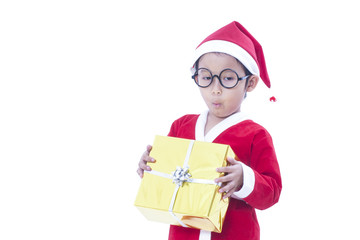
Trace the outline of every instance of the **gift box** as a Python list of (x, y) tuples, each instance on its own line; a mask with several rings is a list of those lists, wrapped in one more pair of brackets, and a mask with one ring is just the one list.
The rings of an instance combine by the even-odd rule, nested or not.
[(156, 136), (150, 155), (157, 162), (148, 164), (153, 170), (145, 171), (138, 192), (135, 202), (135, 205), (147, 219), (170, 224), (216, 232), (221, 232), (223, 223), (229, 202), (228, 198), (222, 199), (223, 195), (218, 192), (220, 186), (214, 182), (214, 179), (223, 175), (223, 173), (218, 173), (215, 168), (227, 166), (226, 156), (236, 157), (230, 146), (226, 145), (171, 137)]

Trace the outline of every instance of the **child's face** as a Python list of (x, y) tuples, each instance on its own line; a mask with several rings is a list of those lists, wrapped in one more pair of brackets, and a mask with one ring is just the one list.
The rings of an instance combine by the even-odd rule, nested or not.
[[(211, 84), (211, 85), (205, 88), (199, 88), (202, 96), (209, 109), (209, 117), (221, 118), (225, 118), (235, 113), (240, 111), (242, 101), (244, 100), (244, 97), (247, 90), (245, 88), (246, 81), (245, 79), (238, 82), (238, 84), (233, 88), (229, 89), (222, 86), (221, 85), (218, 78), (216, 76)], [(246, 76), (245, 71), (242, 65), (233, 57), (229, 55), (220, 53), (207, 53), (201, 57), (198, 68), (206, 68), (210, 70), (213, 75), (219, 75), (223, 69), (231, 69), (235, 71), (240, 78)]]

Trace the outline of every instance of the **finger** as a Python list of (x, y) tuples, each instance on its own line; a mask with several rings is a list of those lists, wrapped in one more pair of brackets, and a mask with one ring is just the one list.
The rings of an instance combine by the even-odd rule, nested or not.
[(233, 166), (228, 166), (226, 167), (220, 167), (216, 169), (217, 172), (224, 173), (228, 173), (233, 172), (234, 169)]
[(144, 161), (140, 161), (139, 164), (139, 168), (143, 170), (151, 171), (151, 167), (146, 164), (148, 163)]
[(233, 158), (229, 156), (228, 155), (227, 160), (231, 165), (237, 164), (239, 162), (237, 161)]
[(142, 178), (143, 178), (143, 173), (144, 171), (140, 168), (138, 168), (137, 171), (138, 175)]
[(151, 145), (147, 145), (147, 150), (146, 150), (149, 154), (151, 152), (152, 148), (152, 146)]
[(146, 162), (149, 162), (153, 163), (157, 161), (153, 158), (149, 156), (146, 156), (142, 159)]
[(153, 163), (157, 162), (156, 161), (156, 160), (149, 156), (144, 153), (139, 162), (139, 166), (141, 169), (150, 171), (152, 169), (148, 166), (147, 165), (148, 162)]
[(220, 194), (221, 193), (224, 193), (223, 199), (224, 199), (231, 196), (235, 191), (235, 188), (231, 185), (233, 184), (227, 184), (227, 185), (219, 189)]
[(146, 162), (155, 162), (155, 159), (149, 156), (149, 152), (147, 151), (145, 151), (141, 157), (141, 161), (142, 160)]
[(139, 167), (137, 171), (140, 177), (144, 176), (143, 175), (144, 170), (149, 171), (151, 171), (151, 167), (147, 165), (148, 162), (152, 163), (156, 162), (154, 158), (150, 157), (149, 155), (152, 149), (152, 147), (151, 145), (147, 145), (146, 150), (142, 155), (138, 165)]
[(139, 167), (140, 168), (144, 170), (151, 171), (151, 167), (146, 164), (149, 162), (154, 163), (155, 161), (154, 159), (148, 156), (145, 157), (140, 160), (138, 165)]
[(235, 192), (232, 190), (230, 191), (228, 191), (228, 192), (224, 194), (223, 199), (225, 199), (231, 197), (231, 195)]
[(234, 180), (234, 176), (231, 174), (229, 174), (224, 176), (214, 179), (216, 180), (213, 180), (217, 183), (226, 183)]

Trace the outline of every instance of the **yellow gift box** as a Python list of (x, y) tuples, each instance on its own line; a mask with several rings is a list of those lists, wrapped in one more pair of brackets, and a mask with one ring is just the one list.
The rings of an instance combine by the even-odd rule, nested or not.
[(220, 187), (213, 180), (223, 175), (217, 172), (216, 168), (227, 165), (226, 156), (236, 157), (230, 146), (226, 145), (184, 139), (171, 137), (156, 136), (150, 156), (156, 160), (156, 163), (149, 163), (152, 169), (151, 171), (145, 171), (135, 202), (135, 205), (146, 218), (150, 220), (155, 221), (216, 232), (221, 232), (223, 223), (228, 206), (228, 199), (222, 199), (222, 194), (218, 192)]

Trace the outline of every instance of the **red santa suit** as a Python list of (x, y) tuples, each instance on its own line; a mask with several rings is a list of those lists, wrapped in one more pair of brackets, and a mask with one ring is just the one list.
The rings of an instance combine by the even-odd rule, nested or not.
[(169, 239), (174, 240), (201, 240), (205, 239), (254, 240), (260, 239), (260, 231), (255, 211), (255, 209), (265, 209), (276, 203), (279, 199), (282, 186), (280, 172), (271, 137), (269, 133), (260, 125), (246, 118), (244, 114), (240, 112), (230, 116), (215, 126), (204, 136), (204, 132), (208, 111), (200, 115), (186, 115), (177, 120), (172, 125), (168, 136), (218, 143), (227, 144), (231, 146), (237, 157), (243, 166), (244, 175), (244, 180), (242, 188), (231, 196), (229, 206), (221, 233), (212, 233), (205, 231), (177, 226), (170, 226)]

